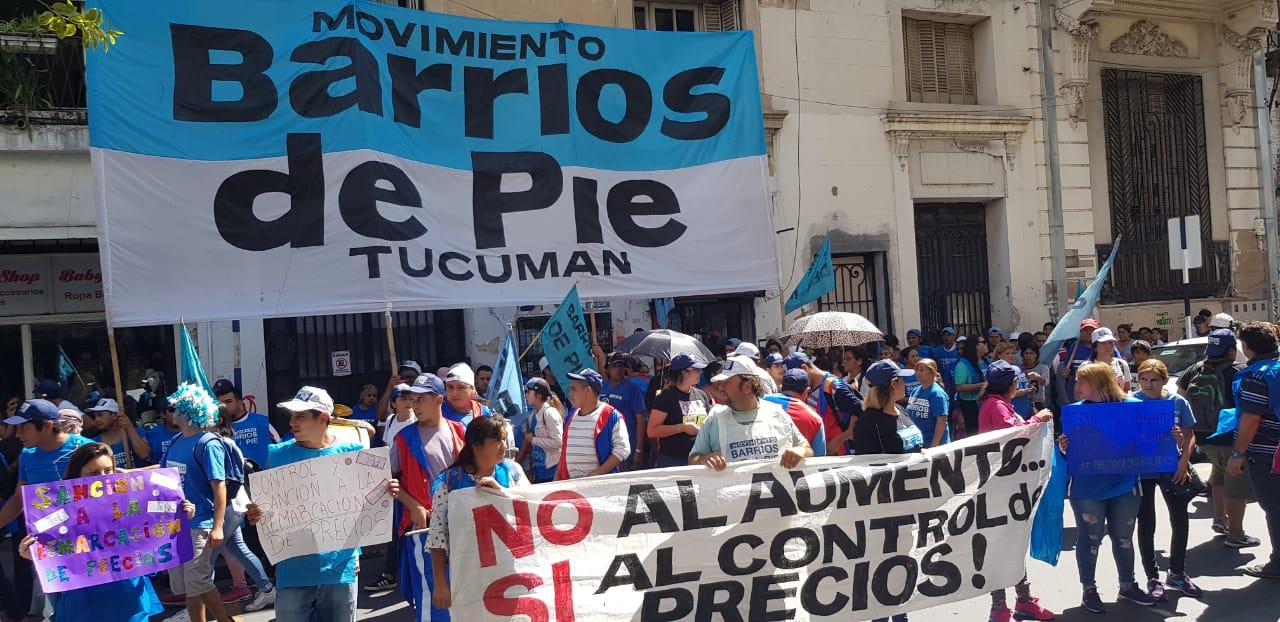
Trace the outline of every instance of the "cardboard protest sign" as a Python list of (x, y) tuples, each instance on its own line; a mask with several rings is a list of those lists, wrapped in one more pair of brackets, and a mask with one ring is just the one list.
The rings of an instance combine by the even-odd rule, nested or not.
[(193, 557), (193, 552), (179, 473), (176, 469), (169, 468), (67, 480), (23, 486), (22, 493), (27, 530), (37, 538), (31, 550), (36, 572), (45, 593), (54, 593), (146, 575), (177, 566)]
[(264, 549), (273, 564), (295, 557), (389, 542), (392, 534), (392, 496), (385, 491), (391, 476), (388, 447), (374, 449), (328, 455), (250, 474), (250, 484), (255, 502), (264, 513), (257, 528)]
[(1037, 425), (983, 434), (915, 455), (812, 459), (790, 472), (771, 462), (735, 463), (719, 474), (702, 467), (642, 471), (501, 491), (470, 489), (449, 493), (450, 556), (454, 617), (469, 622), (512, 619), (517, 613), (543, 620), (605, 621), (623, 617), (650, 622), (696, 620), (867, 620), (979, 596), (1016, 583), (1023, 575), (1034, 510), (1050, 471), (1051, 426)]
[[(88, 105), (94, 122), (90, 140), (109, 316), (115, 326), (269, 317), (556, 303), (575, 281), (591, 299), (630, 299), (779, 289), (761, 97), (752, 31), (689, 33), (474, 18), (404, 8), (367, 0), (235, 0), (154, 3), (131, 0), (99, 0), (94, 4), (124, 33), (108, 54), (88, 55)], [(156, 239), (182, 239), (182, 251), (157, 262), (148, 251)], [(169, 294), (166, 306), (149, 303), (156, 290)]]
[(1146, 400), (1142, 401), (1068, 405), (1062, 408), (1063, 433), (1070, 439), (1067, 454), (1068, 471), (1072, 475), (1139, 474), (1173, 472), (1177, 469), (1178, 451), (1171, 429), (1175, 426), (1174, 403), (1170, 400)]

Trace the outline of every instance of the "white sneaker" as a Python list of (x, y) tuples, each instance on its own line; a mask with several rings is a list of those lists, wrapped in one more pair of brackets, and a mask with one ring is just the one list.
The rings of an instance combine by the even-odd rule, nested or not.
[(191, 619), (187, 610), (183, 608), (174, 615), (166, 619), (165, 622), (191, 622)]
[(273, 606), (276, 600), (276, 589), (274, 585), (268, 590), (258, 590), (254, 597), (249, 603), (244, 606), (244, 611), (249, 612), (255, 612)]

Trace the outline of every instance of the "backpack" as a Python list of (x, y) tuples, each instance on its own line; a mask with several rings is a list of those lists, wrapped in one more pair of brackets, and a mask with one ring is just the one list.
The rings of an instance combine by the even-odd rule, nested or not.
[(1211, 365), (1205, 360), (1193, 367), (1186, 390), (1186, 396), (1196, 420), (1193, 430), (1211, 434), (1217, 431), (1219, 412), (1223, 409), (1231, 407), (1227, 391), (1222, 385), (1223, 371), (1231, 366), (1229, 362), (1222, 366)]
[[(247, 474), (246, 461), (238, 448), (226, 441), (222, 436), (209, 432), (203, 432), (194, 446), (194, 459), (207, 480), (208, 470), (200, 461), (200, 457), (209, 443), (216, 441), (223, 445), (224, 453), (224, 464), (226, 493), (228, 506), (242, 488), (247, 488)], [(169, 451), (166, 451), (165, 459)]]

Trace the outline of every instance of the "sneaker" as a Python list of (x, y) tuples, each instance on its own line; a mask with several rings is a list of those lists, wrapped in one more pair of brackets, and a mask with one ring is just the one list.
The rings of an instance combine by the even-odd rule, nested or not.
[(222, 597), (224, 604), (230, 604), (249, 600), (253, 595), (252, 591), (246, 586), (242, 586), (240, 587), (234, 587), (230, 590), (224, 593)]
[(163, 606), (168, 607), (185, 607), (186, 603), (186, 598), (185, 594), (179, 594), (175, 595), (172, 595), (160, 597), (160, 600)]
[(1083, 593), (1082, 602), (1082, 606), (1087, 612), (1098, 614), (1106, 614), (1106, 609), (1100, 597), (1097, 592), (1096, 588), (1086, 588)]
[(398, 588), (398, 583), (395, 577), (384, 573), (380, 576), (376, 582), (363, 586), (366, 591), (372, 593), (382, 592), (394, 590)]
[(274, 605), (276, 598), (276, 590), (274, 586), (271, 586), (267, 589), (263, 589), (259, 590), (252, 600), (244, 606), (244, 612), (255, 612)]
[(1243, 569), (1244, 573), (1257, 578), (1272, 579), (1280, 579), (1280, 569), (1269, 568), (1265, 565), (1251, 565)]
[(1157, 579), (1148, 580), (1148, 592), (1150, 596), (1158, 602), (1164, 602), (1167, 600), (1165, 592), (1165, 585)]
[(1179, 591), (1188, 596), (1195, 598), (1199, 598), (1203, 593), (1202, 589), (1192, 582), (1191, 578), (1184, 574), (1181, 575), (1170, 573), (1167, 578), (1166, 583), (1169, 589), (1173, 589)]
[(1212, 523), (1211, 528), (1214, 533), (1220, 535), (1229, 535), (1229, 527), (1226, 519), (1214, 518)]
[(1014, 617), (1019, 620), (1031, 620), (1046, 621), (1055, 619), (1055, 614), (1040, 604), (1038, 598), (1032, 598), (1027, 601), (1020, 600), (1016, 603), (1014, 611)]
[(1001, 607), (991, 607), (989, 618), (989, 622), (1012, 622), (1012, 612), (1006, 605)]
[(1229, 537), (1224, 541), (1224, 545), (1231, 548), (1240, 549), (1259, 546), (1261, 543), (1259, 539), (1246, 534), (1238, 537)]
[(1143, 591), (1136, 583), (1131, 583), (1127, 586), (1120, 589), (1117, 596), (1120, 598), (1142, 606), (1152, 606), (1157, 604), (1157, 600), (1151, 595)]
[(171, 617), (167, 618), (165, 622), (192, 622), (188, 611), (185, 608), (180, 611)]

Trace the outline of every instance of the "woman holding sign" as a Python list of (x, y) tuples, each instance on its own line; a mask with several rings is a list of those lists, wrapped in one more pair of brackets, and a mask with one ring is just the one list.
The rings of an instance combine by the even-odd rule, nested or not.
[[(163, 608), (149, 578), (143, 576), (51, 594), (58, 622), (145, 622), (152, 616), (163, 612)], [(64, 479), (111, 475), (118, 472), (113, 448), (105, 443), (95, 442), (79, 447), (69, 457)], [(21, 556), (32, 560), (32, 547), (37, 538), (28, 534), (19, 545)], [(185, 500), (183, 504), (189, 518), (195, 514), (195, 505)]]
[[(1119, 597), (1140, 605), (1149, 606), (1156, 604), (1156, 599), (1141, 589), (1135, 581), (1134, 566), (1133, 534), (1141, 502), (1138, 476), (1127, 474), (1072, 475), (1068, 482), (1067, 494), (1074, 512), (1077, 529), (1075, 552), (1080, 580), (1083, 587), (1082, 606), (1091, 613), (1105, 613), (1106, 609), (1096, 589), (1095, 574), (1099, 548), (1104, 537), (1109, 535), (1120, 581)], [(1078, 404), (1137, 401), (1122, 391), (1111, 364), (1101, 362), (1092, 362), (1081, 366), (1076, 375), (1076, 392), (1082, 399)], [(1069, 451), (1067, 434), (1059, 436), (1059, 445), (1064, 454)]]

